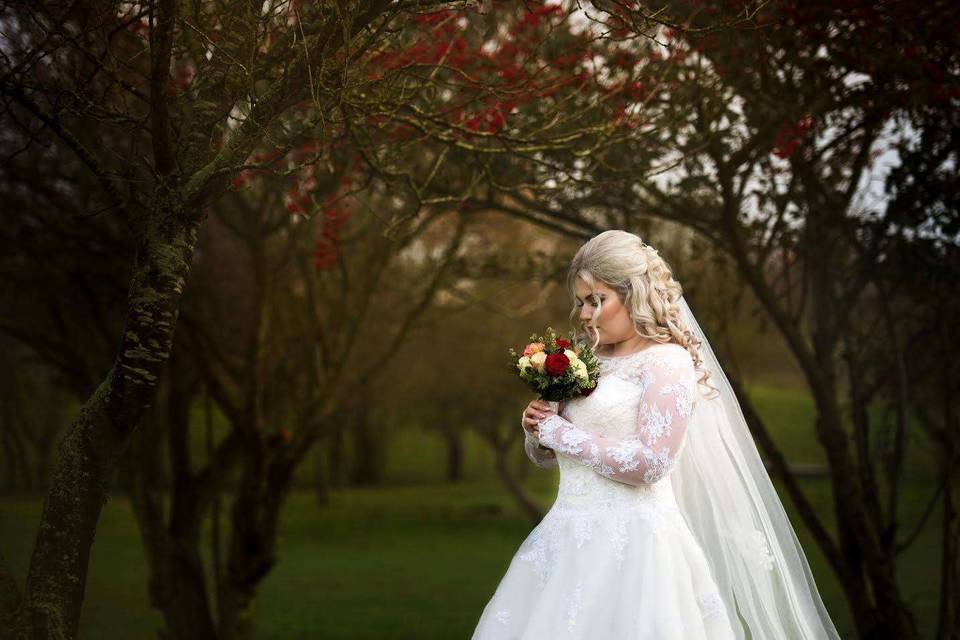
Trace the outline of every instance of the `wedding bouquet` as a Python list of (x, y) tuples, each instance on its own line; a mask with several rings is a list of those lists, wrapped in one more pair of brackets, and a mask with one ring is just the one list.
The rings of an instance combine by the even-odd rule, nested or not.
[(579, 396), (587, 396), (595, 389), (598, 378), (599, 364), (594, 354), (588, 345), (583, 343), (573, 344), (573, 333), (570, 340), (559, 338), (553, 329), (548, 327), (544, 336), (532, 334), (521, 356), (513, 349), (509, 349), (512, 359), (510, 363), (511, 370), (519, 373), (519, 378), (534, 390), (543, 399), (549, 401), (566, 401)]

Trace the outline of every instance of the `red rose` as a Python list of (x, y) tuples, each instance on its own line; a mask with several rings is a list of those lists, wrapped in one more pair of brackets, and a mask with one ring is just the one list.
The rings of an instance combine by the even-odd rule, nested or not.
[(562, 353), (555, 353), (547, 356), (544, 364), (546, 372), (552, 376), (560, 376), (565, 372), (569, 364), (569, 358)]
[(560, 348), (564, 349), (569, 348), (571, 344), (570, 341), (563, 339), (556, 339), (555, 341), (557, 346)]

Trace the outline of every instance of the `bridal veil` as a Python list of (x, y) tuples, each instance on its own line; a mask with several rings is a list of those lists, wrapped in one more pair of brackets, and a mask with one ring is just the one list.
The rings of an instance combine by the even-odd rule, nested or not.
[(840, 638), (820, 597), (802, 549), (761, 459), (735, 395), (712, 350), (685, 300), (682, 296), (679, 303), (688, 327), (701, 344), (702, 367), (711, 373), (709, 380), (719, 391), (719, 395), (708, 399), (700, 392), (688, 429), (684, 452), (670, 477), (682, 512), (708, 559), (738, 639), (816, 640)]

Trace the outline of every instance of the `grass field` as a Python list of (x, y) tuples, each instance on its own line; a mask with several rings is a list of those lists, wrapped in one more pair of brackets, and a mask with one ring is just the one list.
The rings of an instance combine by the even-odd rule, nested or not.
[[(334, 490), (329, 506), (319, 507), (310, 491), (298, 491), (289, 500), (284, 515), (279, 563), (264, 583), (258, 606), (257, 637), (267, 639), (467, 639), (514, 553), (532, 527), (489, 473), (489, 456), (478, 443), (470, 441), (465, 482), (456, 486), (436, 483), (442, 472), (442, 444), (436, 436), (413, 430), (393, 440), (387, 485), (378, 488)], [(81, 627), (81, 638), (153, 639), (163, 621), (148, 603), (144, 555), (128, 501), (118, 494), (105, 507), (93, 549)], [(803, 393), (755, 388), (752, 393), (764, 415), (780, 428), (776, 435), (793, 462), (817, 463), (822, 460), (808, 427), (813, 410)], [(932, 637), (939, 572), (937, 525), (934, 520), (902, 558), (900, 580), (928, 638)], [(42, 496), (8, 495), (0, 499), (0, 545), (23, 584), (42, 504)], [(823, 596), (844, 638), (853, 637), (843, 598), (824, 561), (797, 520), (793, 519)], [(918, 517), (932, 488), (929, 480), (919, 478), (907, 484), (902, 501), (906, 522)], [(527, 477), (526, 485), (546, 509), (555, 497), (557, 472), (534, 468)], [(830, 485), (826, 479), (813, 477), (801, 481), (827, 523), (833, 527)]]

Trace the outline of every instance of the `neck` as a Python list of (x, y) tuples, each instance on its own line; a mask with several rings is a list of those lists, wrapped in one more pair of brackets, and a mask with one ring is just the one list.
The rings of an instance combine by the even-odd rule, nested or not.
[(616, 356), (627, 355), (636, 352), (649, 346), (655, 342), (639, 336), (633, 336), (631, 338), (605, 346), (609, 355)]

